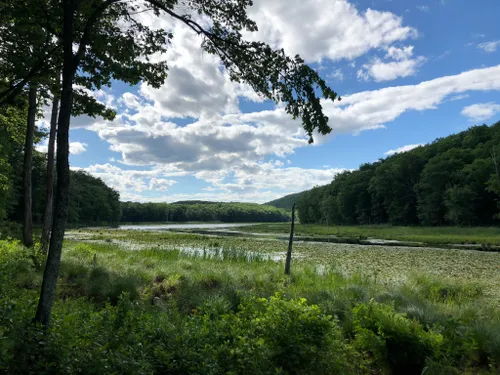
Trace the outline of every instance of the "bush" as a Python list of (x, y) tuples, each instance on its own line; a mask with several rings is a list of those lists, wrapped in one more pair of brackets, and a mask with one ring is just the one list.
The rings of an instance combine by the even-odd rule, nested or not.
[(354, 324), (356, 336), (354, 342), (355, 347), (364, 351), (372, 357), (378, 366), (389, 369), (396, 374), (421, 374), (425, 366), (428, 357), (438, 357), (441, 343), (443, 342), (443, 336), (432, 329), (424, 329), (417, 320), (408, 319), (405, 314), (397, 313), (392, 306), (371, 301), (367, 304), (360, 304), (354, 308), (355, 319)]
[(188, 319), (182, 330), (176, 334), (175, 347), (162, 350), (158, 348), (156, 353), (161, 360), (162, 372), (169, 370), (179, 374), (267, 374), (271, 373), (292, 374), (344, 374), (353, 373), (353, 365), (347, 360), (351, 353), (345, 344), (336, 322), (321, 312), (318, 306), (309, 306), (304, 299), (288, 300), (278, 295), (270, 298), (250, 298), (243, 301), (236, 313), (223, 313), (231, 304), (223, 298), (213, 298), (200, 309), (199, 313)]
[(11, 238), (20, 239), (22, 238), (22, 228), (21, 224), (10, 221), (0, 221), (0, 239), (4, 239), (3, 240)]
[(100, 374), (105, 373), (138, 374), (164, 373), (187, 374), (352, 374), (360, 372), (355, 367), (357, 358), (345, 343), (336, 322), (321, 312), (318, 306), (309, 306), (304, 299), (288, 300), (279, 295), (267, 299), (259, 298), (244, 299), (236, 312), (225, 312), (230, 303), (222, 297), (215, 297), (199, 309), (198, 313), (188, 317), (172, 312), (162, 312), (132, 301), (125, 293), (114, 307), (110, 303), (97, 311), (86, 299), (74, 300), (56, 306), (50, 329), (44, 330), (29, 323), (35, 307), (35, 299), (25, 295), (14, 303), (8, 298), (2, 299), (0, 322), (0, 370), (10, 374)]

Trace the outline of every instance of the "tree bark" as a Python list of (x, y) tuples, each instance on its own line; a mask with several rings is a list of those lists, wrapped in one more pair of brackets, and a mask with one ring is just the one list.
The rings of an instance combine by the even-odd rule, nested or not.
[(35, 317), (35, 321), (45, 326), (49, 324), (53, 305), (55, 300), (57, 283), (60, 267), (63, 241), (68, 213), (70, 173), (69, 166), (69, 130), (73, 101), (73, 83), (78, 62), (73, 55), (73, 36), (74, 2), (70, 0), (63, 1), (64, 13), (63, 38), (63, 76), (62, 81), (61, 104), (58, 120), (57, 141), (57, 180), (54, 210), (53, 226), (39, 301)]
[(295, 204), (294, 202), (292, 209), (292, 216), (291, 229), (290, 234), (289, 243), (286, 260), (285, 269), (285, 273), (286, 275), (290, 275), (291, 260), (292, 254), (293, 241), (294, 231), (295, 211)]
[(23, 217), (23, 244), (28, 247), (33, 247), (32, 224), (32, 177), (31, 179), (32, 169), (33, 143), (36, 117), (37, 101), (37, 89), (36, 85), (30, 85), (29, 92), (29, 104), (28, 113), (26, 134), (24, 150), (23, 177), (23, 196), (24, 200)]
[(59, 108), (59, 100), (58, 96), (54, 96), (52, 110), (50, 128), (48, 147), (47, 166), (46, 202), (43, 229), (41, 239), (41, 247), (44, 254), (47, 252), (50, 238), (50, 232), (52, 228), (53, 193), (54, 171), (55, 140), (57, 125), (57, 119)]

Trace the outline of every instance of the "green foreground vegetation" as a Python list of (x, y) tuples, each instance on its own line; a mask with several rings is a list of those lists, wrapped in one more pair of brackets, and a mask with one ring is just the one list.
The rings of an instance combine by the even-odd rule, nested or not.
[(14, 241), (0, 241), (0, 373), (64, 374), (81, 373), (160, 374), (496, 374), (500, 369), (500, 254), (474, 251), (333, 244), (295, 243), (291, 278), (283, 274), (283, 259), (287, 242), (241, 238), (211, 237), (189, 234), (109, 230), (71, 231), (65, 243), (61, 273), (51, 325), (48, 330), (33, 325), (32, 319), (41, 282), (40, 258)]
[[(296, 224), (295, 229), (295, 234), (299, 236), (334, 236), (348, 240), (351, 239), (372, 239), (394, 240), (406, 242), (420, 242), (424, 244), (452, 244), (475, 245), (500, 245), (500, 227), (417, 227), (381, 225), (361, 226), (338, 226), (314, 224)], [(272, 224), (260, 224), (249, 226), (239, 227), (238, 230), (246, 232), (261, 233), (273, 233), (280, 234), (289, 233), (290, 229), (290, 225), (285, 223), (274, 223)]]

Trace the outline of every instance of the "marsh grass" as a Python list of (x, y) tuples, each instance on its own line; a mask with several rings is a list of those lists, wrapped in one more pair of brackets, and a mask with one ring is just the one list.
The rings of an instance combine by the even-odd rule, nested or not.
[[(334, 236), (357, 240), (365, 240), (369, 238), (404, 241), (405, 242), (422, 242), (426, 244), (454, 244), (485, 245), (500, 245), (500, 228), (496, 227), (411, 227), (382, 225), (360, 226), (332, 226), (312, 224), (297, 224), (295, 228), (296, 235), (301, 236)], [(283, 223), (269, 223), (238, 228), (238, 230), (245, 232), (262, 233), (289, 233), (289, 224)]]

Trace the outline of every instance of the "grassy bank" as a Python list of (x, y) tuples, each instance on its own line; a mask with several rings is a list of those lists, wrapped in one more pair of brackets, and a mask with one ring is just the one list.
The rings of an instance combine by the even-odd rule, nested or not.
[[(471, 244), (500, 245), (500, 228), (494, 227), (404, 227), (380, 225), (366, 226), (332, 226), (312, 224), (297, 224), (295, 231), (296, 235), (309, 236), (334, 236), (363, 239), (372, 238), (390, 240), (421, 242), (429, 244)], [(290, 227), (289, 223), (279, 223), (275, 224), (261, 224), (238, 228), (242, 231), (258, 233), (289, 233)]]
[[(450, 269), (470, 265), (469, 272), (492, 274), (500, 261), (498, 255), (469, 252), (448, 268), (429, 270), (437, 261), (442, 267), (453, 258), (439, 258), (445, 251), (431, 250), (412, 261), (421, 271), (400, 275), (399, 282), (390, 282), (389, 274), (405, 273), (400, 267), (409, 262), (410, 252), (400, 248), (398, 264), (394, 247), (364, 254), (368, 259), (364, 264), (362, 251), (333, 244), (320, 249), (319, 244), (297, 244), (291, 278), (285, 277), (280, 257), (285, 250), (282, 242), (207, 237), (183, 234), (107, 231), (72, 232), (73, 239), (66, 241), (52, 328), (46, 333), (31, 325), (42, 273), (35, 268), (30, 253), (17, 244), (0, 242), (0, 373), (79, 373), (268, 374), (420, 374), (425, 370), (425, 374), (496, 374), (500, 363), (500, 316), (495, 308), (497, 301), (488, 291), (487, 277), (470, 282), (462, 276), (449, 274)], [(387, 258), (376, 267), (393, 268), (391, 272), (374, 274), (367, 265), (382, 254)]]

